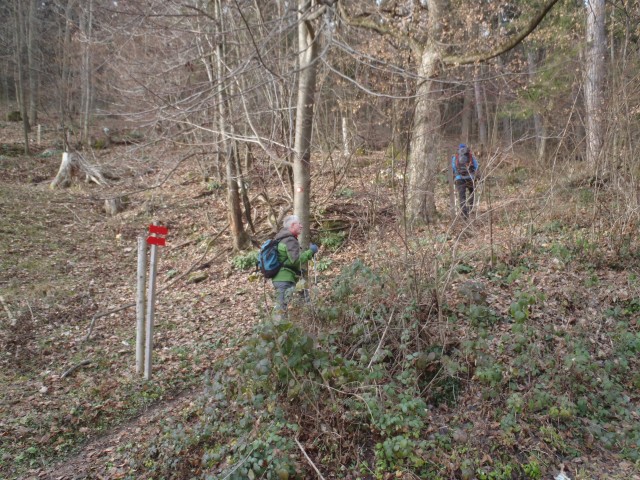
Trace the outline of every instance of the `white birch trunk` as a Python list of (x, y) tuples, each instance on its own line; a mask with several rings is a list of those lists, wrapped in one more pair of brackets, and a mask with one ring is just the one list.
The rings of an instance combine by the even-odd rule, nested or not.
[(344, 157), (348, 157), (350, 154), (350, 150), (347, 119), (344, 115), (341, 119), (342, 131), (343, 154)]

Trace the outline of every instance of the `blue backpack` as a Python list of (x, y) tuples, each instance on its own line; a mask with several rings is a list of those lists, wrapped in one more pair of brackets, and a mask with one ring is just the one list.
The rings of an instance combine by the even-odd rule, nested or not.
[(272, 278), (276, 276), (283, 264), (279, 261), (278, 248), (279, 241), (271, 238), (262, 244), (258, 256), (257, 266), (265, 278)]

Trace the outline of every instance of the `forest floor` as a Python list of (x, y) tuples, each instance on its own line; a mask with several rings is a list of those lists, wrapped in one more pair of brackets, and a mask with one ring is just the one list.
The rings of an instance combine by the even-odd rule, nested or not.
[[(0, 370), (0, 476), (39, 476), (42, 467), (108, 434), (112, 428), (131, 422), (144, 422), (148, 415), (180, 402), (186, 393), (200, 385), (203, 373), (258, 321), (259, 296), (248, 289), (247, 274), (235, 272), (230, 263), (231, 250), (227, 226), (224, 190), (210, 190), (190, 166), (178, 170), (162, 187), (131, 195), (133, 207), (116, 217), (108, 217), (103, 211), (104, 199), (116, 194), (140, 190), (162, 181), (179, 160), (181, 153), (121, 147), (92, 160), (125, 177), (112, 189), (81, 183), (65, 190), (49, 190), (49, 184), (57, 172), (62, 152), (53, 148), (54, 136), (44, 136), (42, 147), (34, 146), (31, 158), (20, 154), (19, 131), (11, 124), (1, 124), (0, 232), (3, 240), (0, 249), (0, 292), (3, 301)], [(167, 247), (160, 250), (157, 289), (162, 289), (188, 270), (207, 272), (207, 280), (192, 284), (184, 277), (157, 294), (155, 315), (153, 380), (145, 383), (135, 371), (135, 308), (128, 308), (96, 319), (90, 339), (86, 339), (93, 317), (136, 301), (137, 237), (145, 234), (153, 218), (168, 226)], [(74, 476), (96, 467), (95, 451), (91, 462), (82, 461), (71, 468)], [(74, 366), (80, 366), (64, 378), (63, 373)]]
[[(249, 271), (235, 268), (228, 229), (225, 188), (213, 180), (206, 180), (201, 158), (194, 157), (182, 162), (187, 150), (137, 145), (113, 147), (96, 153), (89, 160), (113, 171), (120, 179), (107, 188), (81, 182), (64, 191), (48, 189), (61, 161), (54, 131), (48, 132), (29, 158), (19, 152), (20, 134), (15, 124), (0, 123), (0, 291), (2, 306), (0, 318), (0, 477), (53, 479), (132, 478), (131, 449), (160, 436), (168, 418), (188, 420), (203, 389), (203, 376), (217, 361), (236, 352), (271, 304), (269, 287), (249, 280)], [(530, 318), (570, 332), (574, 327), (592, 325), (594, 344), (602, 350), (602, 360), (610, 352), (599, 332), (610, 325), (603, 311), (613, 311), (627, 319), (631, 333), (638, 332), (640, 288), (638, 262), (622, 267), (603, 253), (598, 262), (579, 263), (573, 249), (558, 236), (557, 219), (538, 215), (534, 221), (543, 226), (533, 237), (531, 197), (544, 210), (544, 200), (513, 165), (502, 165), (515, 187), (505, 188), (492, 201), (513, 212), (511, 221), (493, 222), (483, 215), (470, 224), (441, 219), (436, 227), (419, 229), (415, 238), (437, 238), (437, 250), (479, 248), (484, 262), (526, 257), (528, 268), (512, 269), (482, 293), (493, 309), (508, 318), (513, 299), (530, 286), (544, 292), (546, 300), (537, 305)], [(322, 249), (326, 267), (316, 279), (320, 291), (328, 289), (332, 278), (356, 258), (373, 259), (378, 228), (400, 237), (391, 181), (375, 154), (352, 169), (337, 189), (329, 171), (313, 181), (319, 188), (314, 200), (325, 222), (347, 225), (344, 242), (334, 250)], [(135, 372), (135, 308), (125, 308), (98, 318), (88, 339), (92, 318), (135, 302), (137, 240), (155, 219), (168, 226), (167, 246), (160, 249), (154, 339), (153, 380), (146, 382)], [(615, 446), (605, 448), (595, 442), (570, 455), (560, 455), (536, 444), (531, 449), (544, 449), (546, 479), (563, 469), (570, 478), (640, 479), (640, 464), (620, 455)], [(471, 422), (486, 407), (462, 398), (456, 411), (443, 407), (432, 412), (431, 423), (445, 429), (453, 417)], [(562, 218), (588, 233), (594, 218), (589, 204), (577, 205)], [(104, 199), (126, 195), (128, 204), (126, 211), (110, 218), (103, 210)], [(257, 241), (269, 237), (266, 208), (256, 207)], [(475, 423), (470, 435), (491, 439), (500, 425)], [(638, 420), (638, 388), (627, 398), (631, 417)], [(452, 281), (450, 302), (461, 299), (464, 279)], [(602, 252), (614, 252), (615, 236), (602, 235)], [(468, 257), (457, 272), (475, 269), (474, 258)], [(448, 200), (444, 186), (438, 208), (446, 212)], [(190, 281), (189, 272), (207, 273), (199, 282)], [(449, 478), (461, 478), (459, 465), (451, 467)], [(479, 210), (487, 210), (488, 191)]]

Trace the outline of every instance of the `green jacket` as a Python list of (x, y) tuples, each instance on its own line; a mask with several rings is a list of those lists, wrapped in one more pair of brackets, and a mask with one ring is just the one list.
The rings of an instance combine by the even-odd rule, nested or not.
[(300, 250), (298, 239), (291, 234), (288, 229), (282, 228), (274, 238), (279, 241), (278, 248), (279, 261), (283, 264), (278, 274), (271, 280), (275, 282), (296, 282), (301, 274), (300, 271), (301, 266), (307, 262), (313, 257), (313, 253), (310, 249), (302, 252)]

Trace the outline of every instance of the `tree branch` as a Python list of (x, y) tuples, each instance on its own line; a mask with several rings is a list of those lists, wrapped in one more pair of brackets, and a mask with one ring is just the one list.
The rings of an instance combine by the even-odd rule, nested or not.
[(70, 375), (73, 372), (79, 368), (90, 364), (92, 363), (92, 360), (88, 359), (88, 360), (81, 361), (81, 362), (73, 366), (68, 369), (63, 373), (62, 374), (60, 378), (63, 379)]
[(408, 36), (395, 30), (387, 25), (381, 24), (372, 19), (370, 14), (366, 14), (355, 18), (350, 16), (345, 7), (343, 1), (338, 1), (337, 4), (339, 17), (349, 26), (371, 30), (383, 35), (390, 35), (399, 40), (409, 42), (409, 43), (413, 51), (422, 51), (423, 46)]
[(308, 455), (302, 445), (296, 437), (294, 440), (306, 459), (309, 464), (317, 474), (319, 479), (324, 480), (324, 478), (319, 470)]
[(523, 31), (502, 45), (490, 52), (484, 53), (475, 53), (467, 55), (442, 57), (441, 61), (444, 66), (456, 66), (484, 62), (507, 52), (515, 47), (525, 39), (538, 26), (548, 13), (559, 0), (549, 0), (539, 13), (534, 17)]

